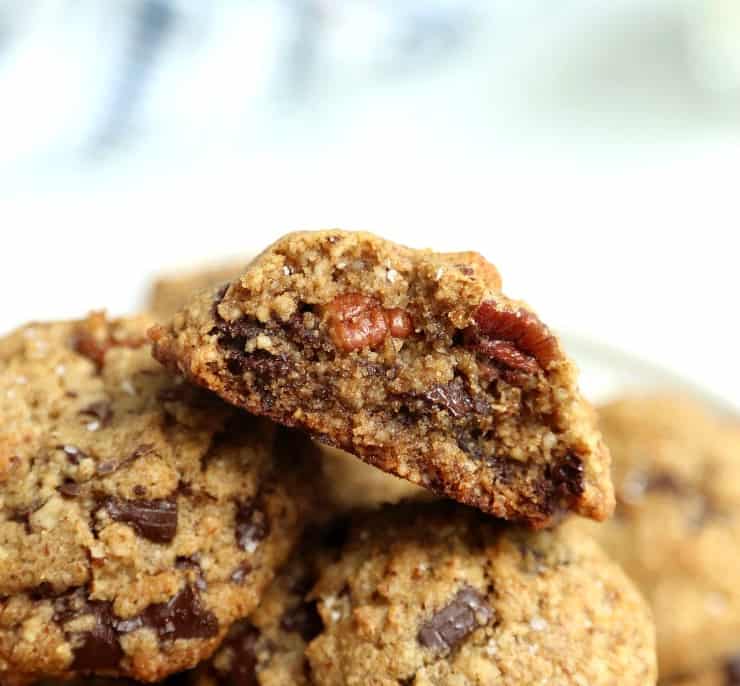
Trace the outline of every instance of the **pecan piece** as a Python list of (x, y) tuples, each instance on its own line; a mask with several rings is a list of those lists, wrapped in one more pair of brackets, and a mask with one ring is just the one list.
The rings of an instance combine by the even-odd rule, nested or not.
[(525, 371), (536, 371), (536, 362), (544, 369), (560, 355), (557, 341), (546, 326), (532, 313), (520, 308), (513, 310), (498, 309), (495, 302), (485, 300), (477, 309), (473, 316), (476, 326), (468, 328), (465, 332), (466, 343), (475, 349), (508, 366)]
[(400, 308), (392, 308), (384, 311), (384, 313), (388, 328), (392, 336), (398, 338), (406, 338), (411, 334), (413, 326), (411, 318), (407, 312)]
[(330, 336), (336, 347), (345, 352), (366, 348), (378, 348), (389, 335), (399, 338), (406, 338), (412, 331), (411, 317), (401, 308), (384, 309), (374, 298), (360, 294), (350, 293), (338, 296), (325, 308), (325, 315)]
[(103, 366), (106, 353), (112, 348), (118, 346), (132, 348), (142, 347), (148, 340), (144, 337), (131, 337), (124, 339), (115, 338), (111, 320), (107, 319), (104, 312), (93, 312), (84, 321), (79, 323), (72, 339), (72, 346), (76, 352), (94, 362), (99, 370)]

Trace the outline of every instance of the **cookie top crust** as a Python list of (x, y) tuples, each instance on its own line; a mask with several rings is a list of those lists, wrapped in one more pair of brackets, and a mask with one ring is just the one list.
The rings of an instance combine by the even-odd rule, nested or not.
[(237, 278), (242, 272), (253, 257), (246, 257), (240, 260), (236, 260), (185, 270), (160, 275), (150, 283), (145, 303), (145, 309), (158, 321), (164, 321), (172, 317), (177, 311), (183, 307), (199, 292), (224, 285)]
[(407, 248), (366, 233), (331, 230), (289, 234), (264, 251), (226, 288), (199, 295), (167, 324), (150, 331), (156, 359), (234, 404), (289, 426), (301, 427), (322, 442), (346, 450), (374, 466), (443, 495), (503, 518), (524, 521), (536, 527), (547, 526), (568, 510), (597, 519), (605, 519), (614, 507), (608, 453), (595, 426), (594, 412), (579, 394), (576, 371), (555, 335), (526, 304), (503, 295), (498, 270), (476, 253), (441, 253)]
[(173, 377), (152, 359), (145, 333), (151, 322), (146, 317), (112, 320), (97, 312), (83, 321), (29, 324), (0, 340), (0, 682), (47, 677), (66, 678), (90, 674), (153, 681), (194, 665), (214, 650), (233, 621), (252, 612), (278, 566), (288, 557), (302, 527), (310, 485), (299, 454), (288, 457), (294, 468), (286, 475), (278, 473), (281, 458), (273, 448), (274, 428)]
[(591, 539), (560, 530), (535, 533), (497, 521), (451, 503), (397, 505), (355, 520), (339, 557), (325, 566), (309, 597), (316, 600), (324, 628), (307, 648), (312, 683), (321, 686), (346, 684), (411, 685), (495, 684), (516, 685), (531, 683), (647, 686), (656, 682), (654, 630), (649, 610), (631, 582)]
[(689, 673), (700, 673), (718, 663), (732, 662), (740, 655), (740, 591), (733, 579), (740, 570), (740, 427), (717, 417), (698, 402), (683, 396), (663, 394), (622, 398), (600, 409), (601, 427), (612, 451), (617, 507), (614, 518), (600, 526), (574, 521), (573, 525), (595, 537), (636, 583), (651, 605), (656, 622), (658, 654), (661, 677), (666, 679)]

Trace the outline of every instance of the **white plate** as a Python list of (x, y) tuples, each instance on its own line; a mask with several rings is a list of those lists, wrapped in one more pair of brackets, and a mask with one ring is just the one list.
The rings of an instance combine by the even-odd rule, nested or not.
[(560, 336), (568, 353), (577, 363), (581, 372), (580, 385), (586, 397), (591, 401), (598, 404), (628, 393), (641, 393), (655, 391), (674, 391), (690, 395), (704, 402), (721, 413), (737, 416), (731, 404), (709, 390), (687, 380), (672, 371), (653, 364), (642, 359), (605, 344), (599, 343), (577, 335), (565, 333)]

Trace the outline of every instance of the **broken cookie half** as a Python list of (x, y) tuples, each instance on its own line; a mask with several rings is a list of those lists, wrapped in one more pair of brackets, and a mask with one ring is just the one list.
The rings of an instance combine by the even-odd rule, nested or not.
[(286, 425), (302, 428), (319, 440), (351, 452), (370, 464), (439, 493), (499, 517), (545, 526), (567, 510), (597, 519), (607, 518), (614, 506), (608, 452), (595, 426), (594, 413), (577, 390), (577, 372), (556, 338), (527, 305), (504, 296), (497, 270), (476, 253), (441, 253), (409, 249), (367, 233), (330, 230), (289, 234), (270, 246), (225, 288), (200, 295), (166, 325), (149, 331), (159, 360), (232, 403)]

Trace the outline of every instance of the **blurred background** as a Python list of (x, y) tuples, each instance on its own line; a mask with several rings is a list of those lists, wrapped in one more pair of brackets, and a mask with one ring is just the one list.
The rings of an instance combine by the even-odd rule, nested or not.
[(340, 0), (0, 0), (0, 276), (2, 333), (27, 320), (76, 316), (96, 307), (119, 313), (136, 309), (153, 274), (256, 251), (287, 230), (336, 226), (371, 230), (411, 245), (446, 250), (477, 249), (500, 267), (508, 293), (528, 301), (581, 352), (596, 348), (595, 360), (640, 358), (628, 371), (634, 376), (674, 373), (740, 409), (740, 376), (737, 359), (738, 238), (740, 159), (740, 1), (727, 0)]

